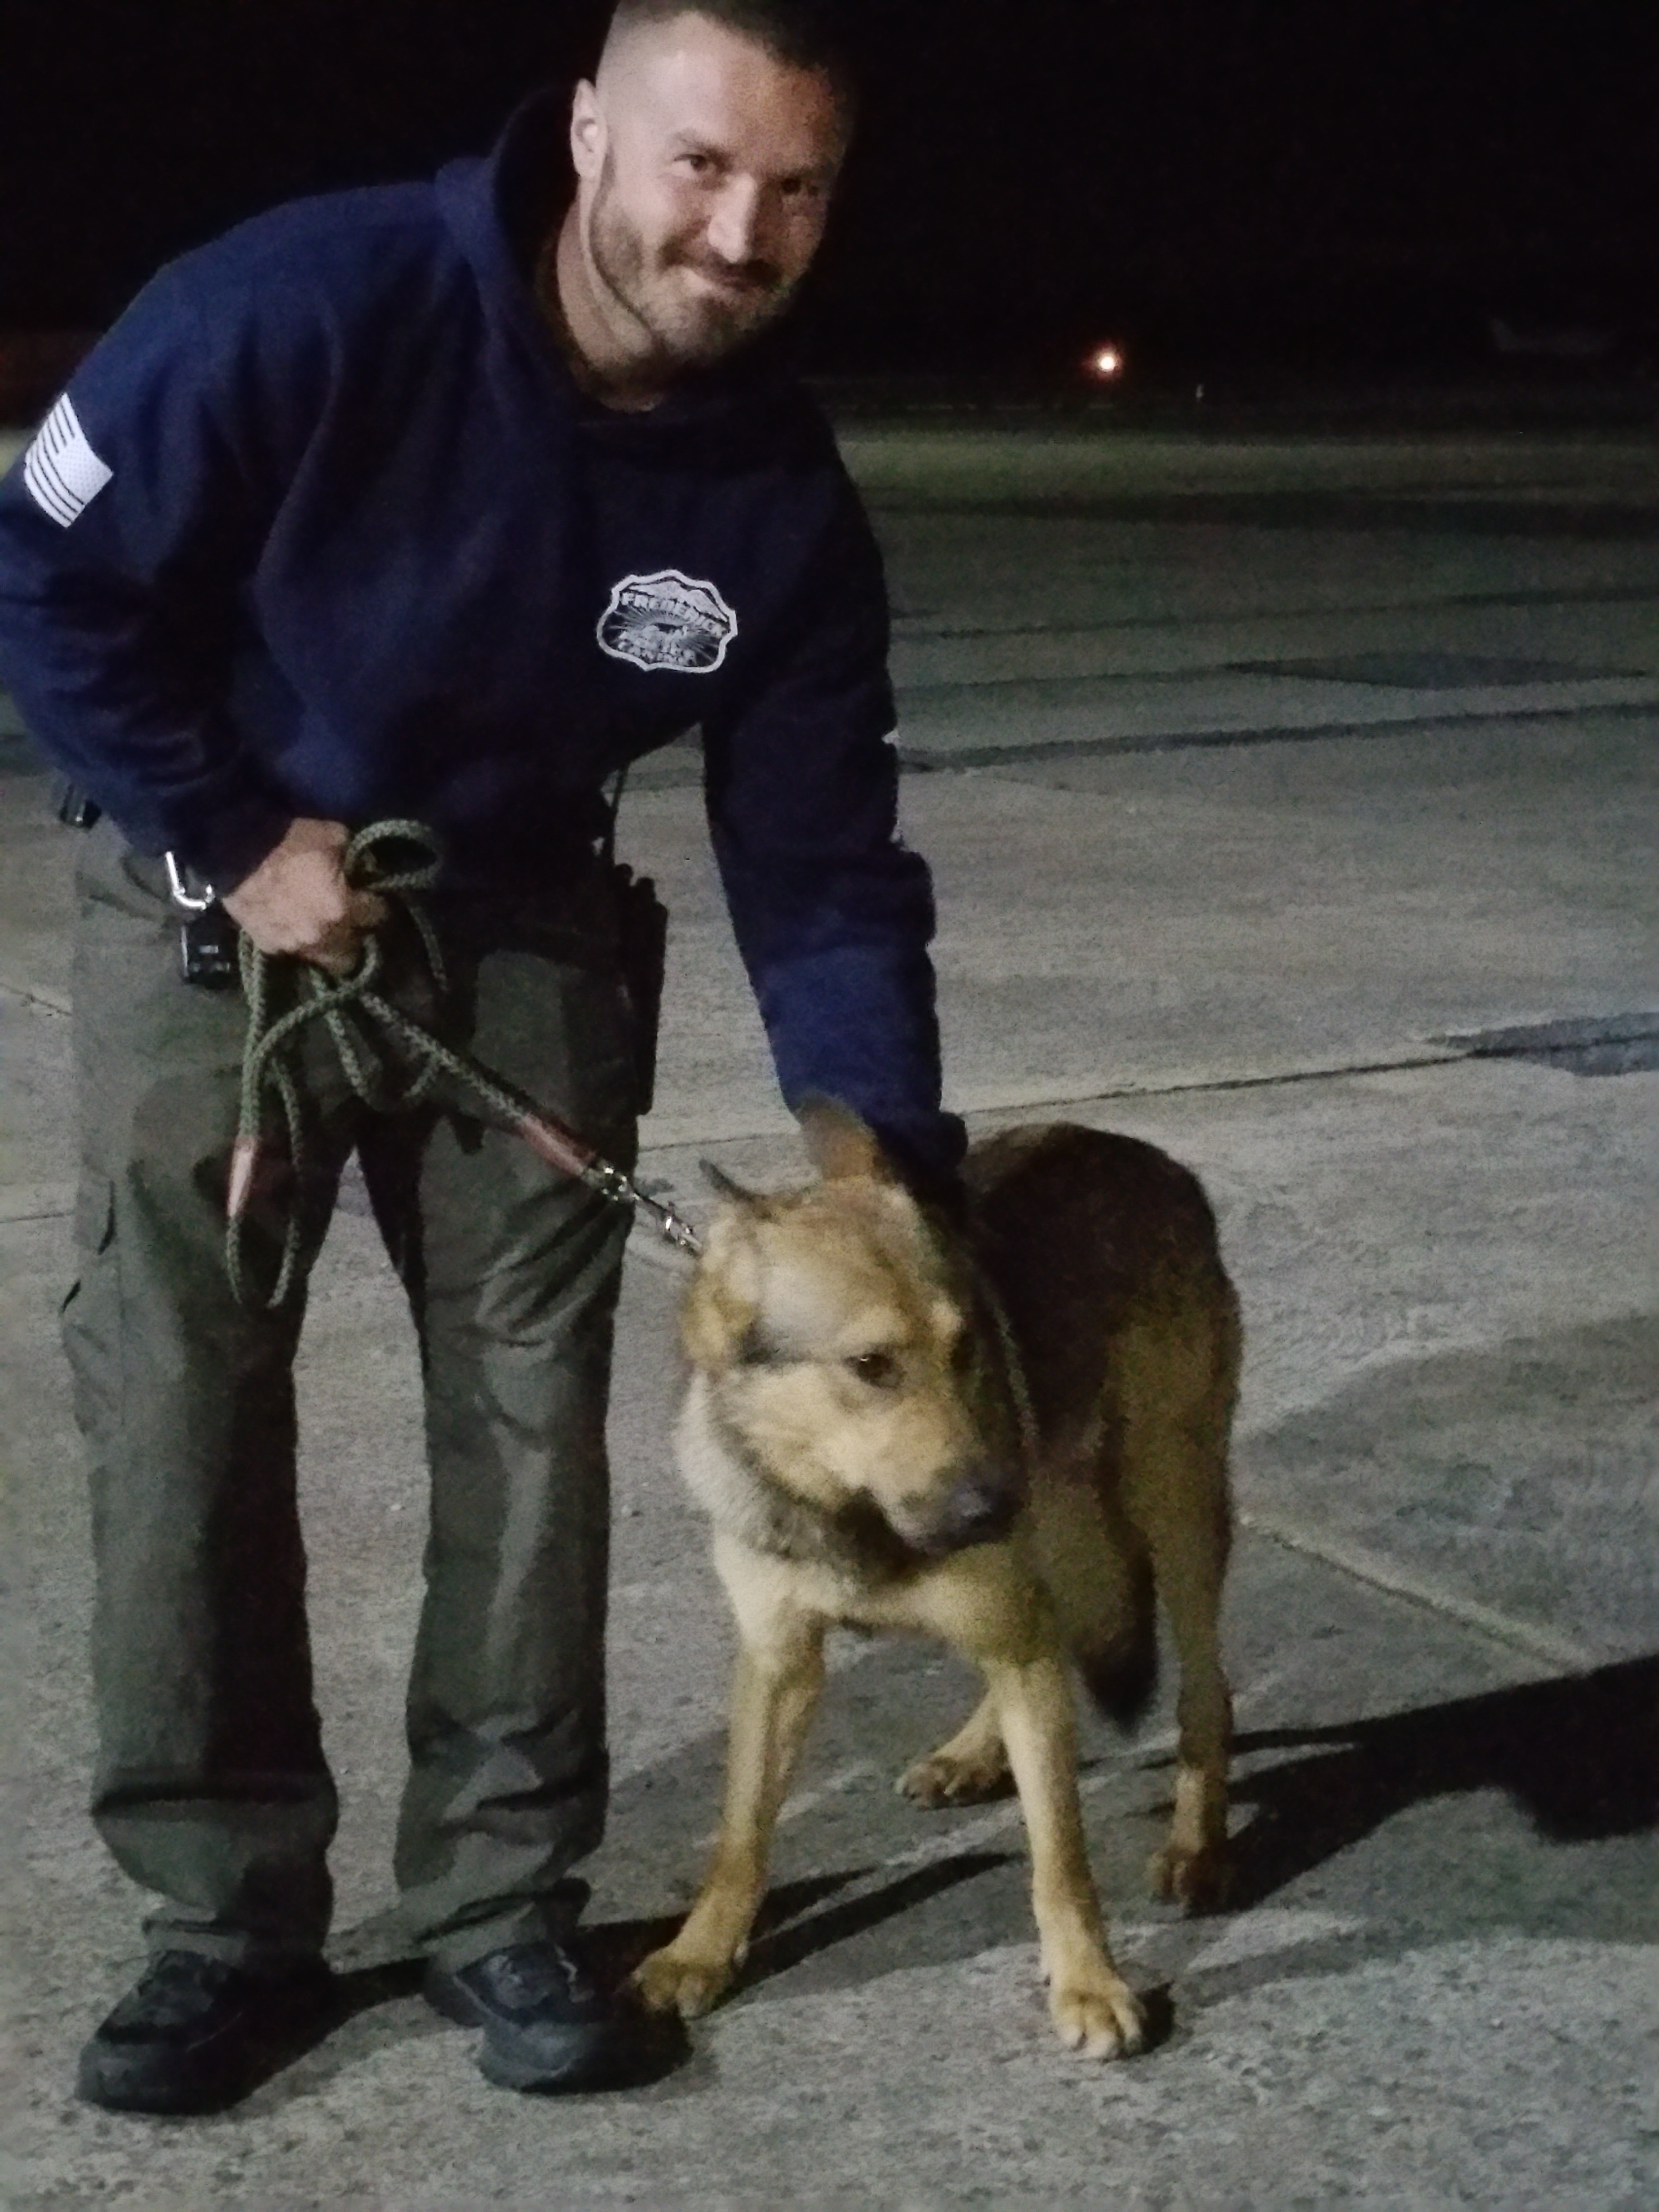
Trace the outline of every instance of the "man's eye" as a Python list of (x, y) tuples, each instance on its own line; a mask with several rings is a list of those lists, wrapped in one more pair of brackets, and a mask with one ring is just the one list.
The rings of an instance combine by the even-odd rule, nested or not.
[(861, 1381), (874, 1388), (892, 1388), (899, 1380), (898, 1363), (890, 1352), (873, 1351), (850, 1358), (846, 1364), (853, 1373)]
[(681, 166), (694, 176), (703, 177), (713, 173), (716, 166), (712, 156), (706, 154), (688, 152), (680, 157)]

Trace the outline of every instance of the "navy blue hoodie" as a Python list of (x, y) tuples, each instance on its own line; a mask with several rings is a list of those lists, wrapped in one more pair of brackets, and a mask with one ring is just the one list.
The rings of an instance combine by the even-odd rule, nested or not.
[(746, 359), (690, 380), (646, 415), (605, 410), (580, 395), (533, 298), (527, 270), (568, 188), (562, 110), (546, 97), (520, 111), (490, 160), (453, 161), (430, 184), (348, 191), (279, 208), (163, 269), (83, 364), (0, 491), (0, 670), (40, 746), (149, 854), (172, 849), (223, 890), (239, 884), (301, 814), (349, 823), (412, 814), (441, 834), (455, 889), (533, 883), (612, 771), (696, 725), (702, 730), (709, 823), (733, 921), (789, 1103), (814, 1090), (848, 1101), (919, 1164), (948, 1167), (961, 1152), (961, 1125), (940, 1111), (927, 871), (898, 841), (885, 596), (878, 549), (823, 419), (762, 341)]

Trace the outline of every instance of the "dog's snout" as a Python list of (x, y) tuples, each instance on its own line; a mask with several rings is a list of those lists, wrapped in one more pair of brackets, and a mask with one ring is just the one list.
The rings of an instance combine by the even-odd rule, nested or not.
[(937, 1523), (936, 1543), (941, 1552), (997, 1540), (1007, 1534), (1018, 1513), (1019, 1499), (1013, 1482), (1000, 1473), (981, 1472), (961, 1479), (948, 1494)]

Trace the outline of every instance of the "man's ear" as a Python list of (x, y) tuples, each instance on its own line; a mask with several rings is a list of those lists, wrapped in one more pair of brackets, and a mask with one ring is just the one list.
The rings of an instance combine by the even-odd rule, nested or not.
[(890, 1183), (899, 1180), (873, 1133), (854, 1110), (840, 1102), (815, 1095), (805, 1099), (796, 1111), (809, 1157), (824, 1181), (872, 1180)]
[(572, 162), (577, 177), (590, 180), (598, 177), (602, 169), (606, 143), (606, 127), (595, 85), (585, 79), (577, 84), (573, 98), (569, 136)]

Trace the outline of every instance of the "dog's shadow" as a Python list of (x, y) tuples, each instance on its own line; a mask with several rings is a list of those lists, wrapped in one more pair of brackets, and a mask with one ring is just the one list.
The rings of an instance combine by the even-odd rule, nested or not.
[[(1234, 1837), (1231, 1911), (1255, 1907), (1415, 1806), (1443, 1797), (1499, 1790), (1521, 1809), (1546, 1844), (1584, 1844), (1643, 1832), (1659, 1826), (1659, 1764), (1654, 1756), (1659, 1708), (1659, 1656), (1347, 1723), (1243, 1731), (1233, 1797), (1243, 1816)], [(1028, 1884), (1015, 1808), (1008, 1808), (1011, 1849), (976, 1847), (902, 1867), (883, 1881), (879, 1864), (864, 1863), (772, 1886), (736, 1994), (753, 1996), (795, 1970), (807, 1968), (813, 1990), (854, 1985), (902, 1967), (932, 1966), (1032, 1939)], [(1489, 1925), (1493, 1901), (1477, 1847), (1442, 1870), (1435, 1914), (1443, 1924)], [(594, 1933), (619, 1973), (672, 1935), (683, 1915), (614, 1923)], [(1547, 1899), (1506, 1887), (1501, 1910), (1523, 1932), (1564, 1933), (1554, 1884)], [(1600, 1912), (1619, 1909), (1613, 1899), (1585, 1893), (1575, 1909), (1592, 1935)], [(794, 1850), (812, 1851), (811, 1815), (795, 1830)], [(1404, 1899), (1399, 1931), (1377, 1930), (1380, 1942), (1408, 1941)], [(1169, 2005), (1167, 1991), (1153, 1991), (1154, 2036)], [(1162, 1754), (1123, 1775), (1163, 1771), (1171, 1762)], [(839, 1823), (820, 1838), (827, 1848), (845, 1838)], [(1132, 1900), (1121, 1891), (1108, 1900), (1121, 1915)], [(1300, 1754), (1256, 1765), (1255, 1753)], [(973, 1818), (971, 1814), (915, 1816), (930, 1820)]]
[(1454, 1795), (1498, 1790), (1529, 1818), (1536, 1834), (1550, 1844), (1587, 1844), (1647, 1832), (1659, 1823), (1659, 1655), (1346, 1724), (1246, 1730), (1237, 1739), (1237, 1757), (1282, 1749), (1305, 1750), (1307, 1755), (1243, 1771), (1234, 1778), (1233, 1802), (1251, 1814), (1233, 1844), (1235, 1906), (1254, 1905), (1364, 1838), (1411, 1806)]
[[(749, 1991), (811, 1959), (890, 1923), (990, 1871), (1017, 1863), (1016, 1853), (978, 1850), (958, 1853), (899, 1871), (871, 1890), (862, 1887), (884, 1871), (875, 1865), (772, 1885), (757, 1917), (745, 1962), (733, 1990)], [(589, 1948), (601, 1972), (616, 1982), (625, 1978), (648, 1953), (672, 1940), (685, 1917), (678, 1914), (596, 1925), (589, 1933)]]
[[(1233, 1911), (1255, 1907), (1419, 1804), (1465, 1793), (1499, 1790), (1523, 1812), (1546, 1844), (1582, 1845), (1643, 1834), (1659, 1826), (1659, 1654), (1575, 1674), (1346, 1723), (1242, 1731), (1233, 1797), (1246, 1816), (1234, 1838)], [(896, 1970), (939, 1965), (1033, 1939), (1024, 1850), (975, 1847), (887, 1869), (877, 1860), (779, 1881), (769, 1889), (733, 1999), (751, 2001), (804, 1969), (814, 1990), (854, 1986)], [(277, 2104), (305, 2093), (380, 2044), (448, 2032), (427, 2009), (386, 2009), (420, 1993), (421, 1961), (399, 1956), (341, 1972), (334, 2033), (300, 2066), (259, 2094)], [(684, 1917), (680, 1913), (599, 1921), (587, 1933), (594, 1966), (606, 1980), (620, 1984), (647, 1954), (671, 1939)], [(1441, 1925), (1490, 1925), (1492, 1899), (1478, 1860), (1445, 1863), (1434, 1910)], [(1524, 1934), (1535, 1908), (1543, 1934), (1563, 1935), (1559, 1899), (1511, 1887), (1504, 1892), (1503, 1913)], [(1176, 2014), (1167, 1982), (1143, 1990), (1153, 2049), (1172, 2033)], [(1596, 1934), (1598, 1913), (1618, 1907), (1591, 1883), (1575, 1894), (1585, 1935)], [(658, 2094), (695, 2094), (703, 2081), (696, 2056)], [(1403, 1927), (1376, 1933), (1370, 1954), (1416, 1942)], [(714, 1736), (700, 1746), (714, 1789), (720, 1744)], [(812, 1850), (811, 1815), (798, 1825), (795, 1848)], [(1160, 1772), (1170, 1763), (1163, 1753), (1124, 1774)], [(1255, 1754), (1299, 1754), (1256, 1767)], [(1257, 1972), (1277, 1975), (1283, 1966), (1265, 1958)]]

